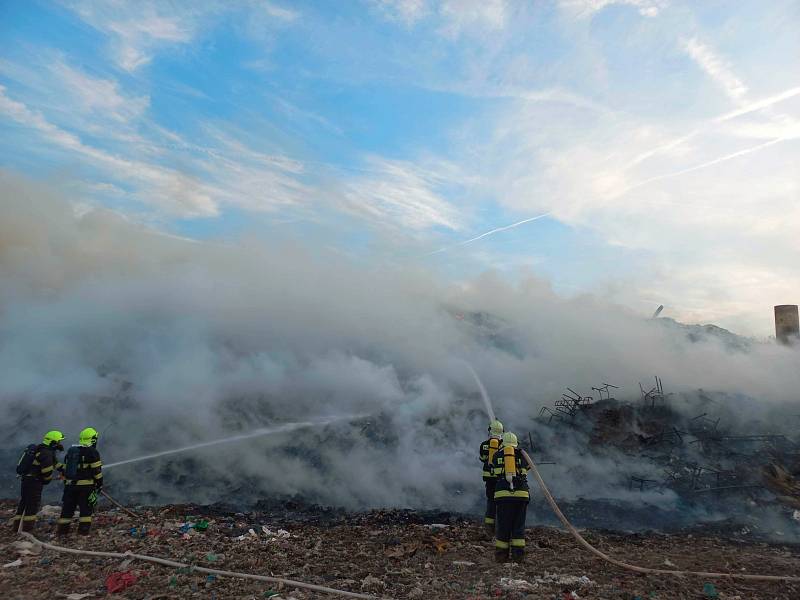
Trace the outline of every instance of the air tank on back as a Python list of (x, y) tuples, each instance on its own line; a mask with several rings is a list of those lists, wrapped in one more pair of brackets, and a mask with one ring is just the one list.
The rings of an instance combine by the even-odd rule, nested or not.
[(797, 344), (800, 339), (800, 320), (798, 312), (798, 305), (778, 305), (774, 307), (776, 334), (777, 341), (785, 345)]

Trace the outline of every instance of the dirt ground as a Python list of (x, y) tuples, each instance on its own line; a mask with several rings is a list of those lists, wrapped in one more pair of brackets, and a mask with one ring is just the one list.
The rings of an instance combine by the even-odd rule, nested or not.
[[(478, 599), (655, 599), (712, 598), (750, 600), (800, 599), (800, 584), (708, 580), (695, 577), (644, 576), (620, 570), (597, 559), (578, 546), (569, 534), (552, 528), (528, 528), (527, 535), (528, 552), (524, 564), (494, 564), (492, 544), (479, 524), (453, 515), (433, 523), (430, 517), (407, 511), (380, 511), (325, 519), (278, 519), (266, 513), (225, 513), (186, 505), (142, 510), (139, 520), (105, 507), (97, 513), (91, 537), (70, 536), (64, 544), (74, 548), (147, 554), (200, 566), (282, 577), (387, 598)], [(11, 546), (18, 538), (4, 522), (0, 536), (0, 574), (0, 598), (26, 600), (65, 598), (72, 600), (107, 597), (106, 578), (114, 572), (132, 572), (137, 581), (114, 597), (136, 599), (202, 598), (211, 600), (238, 599), (334, 598), (328, 595), (258, 582), (204, 575), (196, 572), (134, 561), (127, 564), (119, 559), (74, 556), (36, 547), (25, 550)], [(586, 538), (599, 549), (626, 561), (652, 567), (800, 576), (800, 546), (735, 542), (714, 537), (685, 534), (622, 534), (586, 531)], [(35, 533), (44, 541), (53, 541), (55, 511), (50, 508)], [(1, 502), (0, 517), (5, 522), (13, 513), (13, 503)]]

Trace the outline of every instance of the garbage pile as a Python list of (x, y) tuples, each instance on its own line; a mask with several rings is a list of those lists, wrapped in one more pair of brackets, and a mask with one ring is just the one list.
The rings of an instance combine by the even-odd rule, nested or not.
[[(91, 537), (71, 536), (65, 545), (96, 551), (131, 552), (183, 562), (189, 566), (176, 568), (127, 559), (100, 558), (58, 553), (17, 537), (8, 526), (0, 530), (0, 597), (11, 600), (116, 598), (297, 599), (323, 598), (324, 594), (286, 586), (198, 573), (196, 566), (280, 577), (383, 598), (421, 598), (487, 600), (492, 598), (577, 600), (584, 598), (665, 600), (679, 597), (780, 600), (800, 597), (800, 584), (712, 581), (689, 577), (675, 578), (618, 571), (581, 550), (567, 533), (548, 527), (529, 528), (526, 533), (529, 555), (524, 565), (494, 564), (492, 541), (485, 538), (480, 524), (457, 514), (390, 510), (356, 513), (332, 512), (319, 519), (278, 517), (279, 511), (227, 512), (215, 506), (174, 505), (159, 507), (133, 507), (139, 519), (101, 505)], [(720, 569), (744, 573), (788, 574), (800, 572), (800, 549), (797, 545), (734, 543), (712, 536), (586, 532), (590, 542), (617, 557), (653, 567), (707, 570)], [(46, 509), (37, 533), (39, 540), (52, 542), (53, 525)], [(0, 502), (0, 519), (7, 520), (13, 512), (13, 502)], [(294, 508), (282, 514), (314, 513)]]
[[(569, 388), (552, 406), (542, 407), (537, 420), (538, 432), (531, 439), (536, 440), (544, 430), (567, 432), (584, 454), (594, 456), (611, 455), (632, 457), (648, 468), (628, 473), (618, 484), (632, 491), (678, 494), (687, 507), (702, 505), (728, 513), (732, 498), (746, 499), (760, 507), (772, 505), (788, 515), (800, 507), (800, 438), (797, 433), (800, 416), (794, 415), (796, 423), (780, 418), (762, 419), (760, 415), (747, 418), (739, 414), (759, 407), (757, 400), (698, 390), (694, 393), (673, 394), (665, 392), (662, 380), (656, 376), (653, 384), (640, 385), (636, 400), (618, 400), (619, 388), (607, 382), (592, 388), (591, 394), (584, 395)], [(558, 451), (533, 445), (534, 454), (559, 463)]]

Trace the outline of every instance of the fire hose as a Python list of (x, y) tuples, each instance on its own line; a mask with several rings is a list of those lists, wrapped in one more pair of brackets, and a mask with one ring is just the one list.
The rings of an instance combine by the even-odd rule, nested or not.
[(526, 451), (521, 449), (522, 453), (535, 477), (547, 501), (554, 513), (579, 544), (597, 557), (618, 567), (639, 573), (681, 576), (697, 576), (707, 578), (723, 578), (756, 581), (791, 582), (800, 582), (800, 576), (781, 576), (750, 574), (703, 572), (683, 570), (672, 570), (643, 567), (626, 563), (610, 556), (592, 546), (577, 530), (569, 521), (560, 509), (540, 474), (535, 464)]
[(286, 585), (290, 587), (302, 588), (322, 593), (369, 600), (376, 600), (375, 596), (345, 591), (288, 579), (265, 576), (253, 574), (200, 567), (166, 559), (128, 552), (123, 553), (74, 549), (43, 542), (39, 540), (31, 534), (26, 532), (21, 532), (21, 535), (40, 545), (45, 548), (59, 552), (97, 557), (127, 559), (135, 559), (176, 568), (183, 568), (198, 572), (219, 576), (242, 578)]

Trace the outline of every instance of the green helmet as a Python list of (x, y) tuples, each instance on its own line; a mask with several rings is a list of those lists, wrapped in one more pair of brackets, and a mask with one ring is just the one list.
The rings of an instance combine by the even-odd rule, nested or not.
[(510, 432), (503, 433), (503, 446), (509, 446), (515, 448), (518, 446), (518, 439), (515, 434)]
[(95, 444), (99, 436), (98, 432), (94, 428), (88, 427), (80, 431), (79, 442), (80, 446), (91, 446)]
[(43, 444), (49, 446), (53, 445), (57, 445), (65, 439), (61, 431), (53, 430), (46, 433), (43, 439)]
[(494, 420), (490, 422), (488, 430), (490, 435), (499, 437), (502, 436), (504, 429), (503, 424), (498, 420)]

